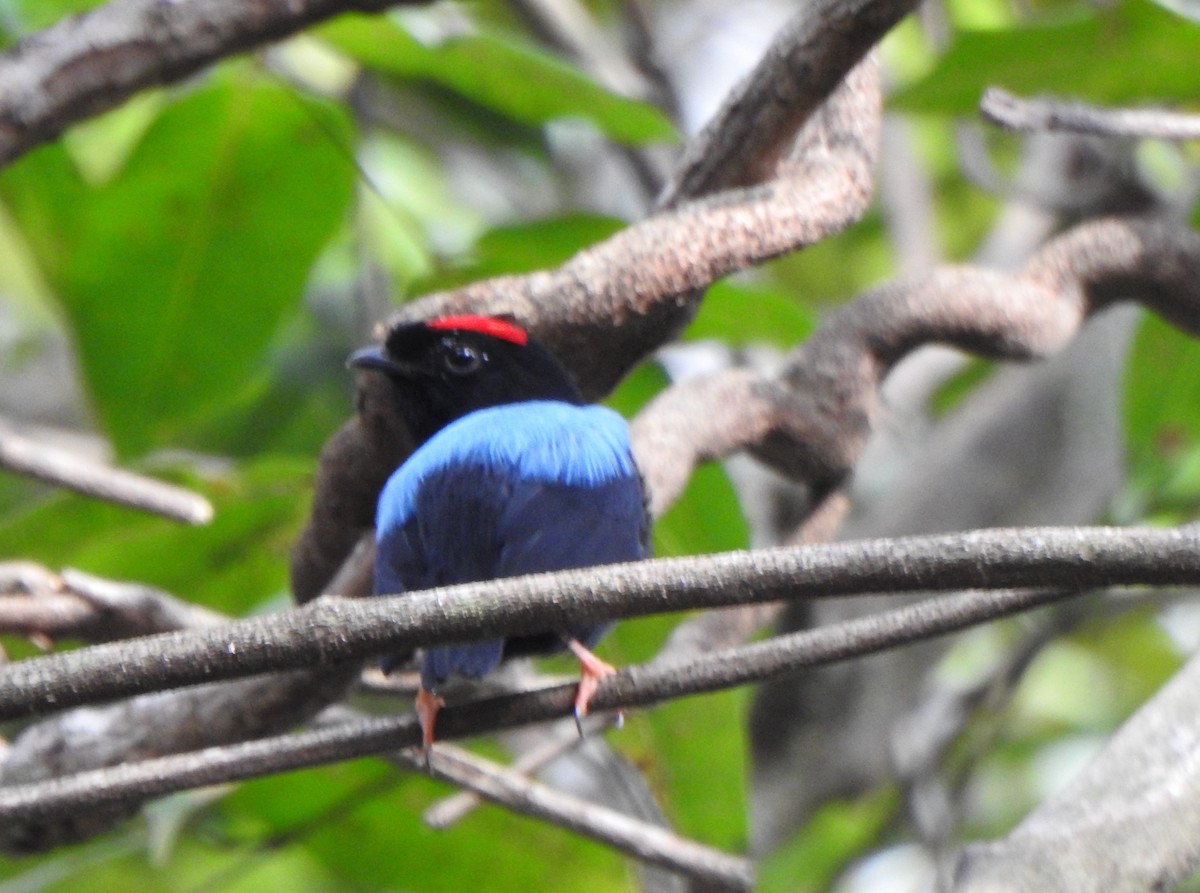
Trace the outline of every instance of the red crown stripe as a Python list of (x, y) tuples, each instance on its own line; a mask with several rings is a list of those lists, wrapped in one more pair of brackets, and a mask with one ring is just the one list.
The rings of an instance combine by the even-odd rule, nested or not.
[(428, 328), (436, 330), (460, 330), (473, 331), (521, 345), (528, 343), (528, 335), (526, 331), (514, 324), (499, 318), (476, 315), (460, 315), (437, 318), (426, 323)]

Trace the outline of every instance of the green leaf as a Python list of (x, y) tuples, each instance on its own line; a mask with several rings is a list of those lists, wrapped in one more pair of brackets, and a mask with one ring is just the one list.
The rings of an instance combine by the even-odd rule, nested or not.
[(648, 362), (635, 367), (620, 383), (604, 402), (628, 419), (632, 419), (644, 406), (669, 384), (667, 376), (657, 364)]
[(183, 837), (171, 850), (168, 864), (159, 864), (148, 858), (144, 832), (133, 822), (125, 834), (111, 835), (80, 846), (59, 849), (39, 857), (17, 860), (0, 857), (0, 889), (7, 893), (26, 891), (41, 893), (70, 893), (84, 888), (90, 893), (178, 893), (182, 891), (219, 890), (223, 893), (265, 893), (276, 890), (291, 893), (324, 893), (345, 888), (302, 848), (264, 845), (260, 850), (231, 848), (227, 839), (214, 839), (211, 819), (205, 815), (200, 833)]
[(32, 506), (10, 508), (0, 519), (0, 555), (39, 561), (52, 568), (69, 566), (110, 578), (142, 582), (162, 588), (182, 598), (239, 616), (287, 589), (287, 557), (307, 507), (312, 461), (263, 458), (234, 472), (205, 481), (185, 481), (212, 499), (216, 512), (213, 523), (198, 529), (71, 494), (57, 493)]
[(795, 836), (766, 857), (760, 865), (759, 887), (764, 893), (815, 893), (831, 889), (838, 874), (886, 831), (889, 821), (894, 821), (898, 800), (896, 790), (884, 788), (869, 793), (853, 801), (832, 801), (821, 807), (810, 822)]
[(250, 457), (267, 453), (304, 457), (310, 463), (330, 434), (342, 424), (352, 410), (352, 376), (344, 364), (349, 353), (359, 346), (349, 323), (335, 315), (306, 308), (290, 315), (264, 362), (260, 374), (249, 381), (218, 411), (198, 426), (193, 436), (209, 450), (224, 455)]
[(620, 889), (625, 871), (623, 858), (596, 844), (584, 841), (563, 830), (486, 805), (446, 832), (433, 831), (421, 822), (421, 812), (436, 799), (452, 792), (448, 787), (414, 775), (400, 776), (374, 762), (358, 761), (338, 766), (253, 781), (244, 785), (225, 803), (226, 812), (239, 814), (243, 822), (254, 817), (260, 829), (256, 834), (264, 858), (269, 858), (273, 840), (287, 840), (293, 828), (303, 832), (288, 848), (301, 851), (341, 883), (336, 889), (437, 891), (477, 889), (484, 878), (487, 891), (522, 893), (529, 890), (604, 891)]
[(804, 250), (784, 255), (764, 265), (760, 270), (766, 281), (777, 283), (781, 291), (797, 295), (806, 303), (819, 305), (843, 301), (870, 286), (894, 275), (894, 246), (880, 214), (873, 210), (854, 226), (838, 236), (807, 246)]
[(814, 317), (810, 309), (803, 306), (794, 298), (778, 290), (726, 281), (716, 283), (708, 289), (696, 317), (687, 329), (686, 336), (689, 340), (714, 339), (729, 344), (769, 343), (787, 349), (806, 339), (815, 327)]
[(15, 19), (24, 33), (42, 29), (60, 19), (101, 5), (105, 0), (5, 0), (4, 19)]
[(1156, 482), (1160, 485), (1177, 472), (1188, 455), (1200, 447), (1200, 343), (1154, 316), (1147, 314), (1140, 325), (1125, 370), (1123, 405), (1126, 440), (1132, 478), (1150, 485)]
[[(694, 473), (683, 495), (654, 525), (654, 551), (657, 556), (702, 554), (748, 548), (749, 530), (734, 490), (720, 463), (709, 463), (699, 467)], [(654, 364), (643, 364), (626, 377), (606, 402), (627, 418), (631, 418), (667, 385), (667, 379), (661, 369)]]
[(361, 16), (343, 16), (316, 30), (315, 34), (369, 68), (403, 79), (430, 82), (453, 91), (476, 103), (525, 124), (539, 125), (556, 119), (575, 117), (589, 120), (605, 134), (620, 143), (640, 145), (677, 139), (674, 128), (660, 111), (645, 103), (617, 95), (602, 88), (571, 66), (514, 38), (491, 30), (449, 37), (436, 44), (422, 42), (396, 18)]
[(1090, 650), (1103, 664), (1108, 672), (1103, 700), (1110, 728), (1123, 721), (1164, 686), (1179, 669), (1184, 657), (1168, 631), (1174, 624), (1168, 619), (1165, 624), (1161, 613), (1156, 607), (1146, 606), (1115, 617), (1101, 617), (1081, 627), (1071, 638), (1073, 642)]
[(0, 175), (0, 198), (7, 202), (64, 306), (98, 416), (122, 455), (137, 454), (159, 445), (175, 443), (254, 374), (286, 311), (298, 301), (313, 260), (344, 215), (355, 175), (345, 149), (351, 136), (345, 115), (325, 105), (301, 105), (293, 91), (274, 83), (226, 77), (180, 97), (154, 121), (121, 170), (108, 182), (91, 189), (83, 183), (59, 145), (46, 146)]
[(489, 230), (480, 237), (465, 256), (453, 265), (438, 269), (436, 274), (421, 282), (421, 291), (435, 291), (456, 288), (474, 281), (495, 276), (526, 273), (553, 267), (564, 262), (580, 251), (603, 240), (624, 227), (626, 222), (602, 215), (580, 213), (501, 226)]
[(746, 814), (745, 768), (748, 764), (745, 718), (751, 691), (747, 687), (669, 702), (655, 707), (646, 717), (652, 729), (655, 776), (665, 790), (664, 804), (674, 828), (683, 834), (731, 852), (744, 851), (746, 844)]
[(960, 404), (984, 382), (990, 378), (997, 365), (994, 361), (973, 357), (967, 359), (960, 370), (941, 383), (930, 399), (930, 410), (936, 416), (944, 416)]
[(712, 553), (748, 548), (749, 530), (739, 505), (736, 494), (722, 466), (716, 463), (710, 463), (697, 468), (685, 493), (659, 520), (655, 527), (655, 554), (662, 556)]
[(624, 222), (612, 217), (592, 214), (575, 214), (566, 216), (508, 225), (490, 230), (479, 239), (474, 248), (476, 263), (472, 266), (471, 275), (478, 278), (487, 275), (531, 272), (561, 264), (580, 251), (613, 235), (625, 226)]
[(1187, 102), (1195, 101), (1197, 60), (1200, 56), (1200, 28), (1150, 3), (1137, 0), (1108, 7), (1096, 7), (1093, 15), (1083, 18), (1011, 29), (960, 32), (929, 75), (893, 96), (891, 106), (906, 111), (973, 115), (985, 88), (997, 85), (1020, 94), (1056, 94), (1108, 104)]

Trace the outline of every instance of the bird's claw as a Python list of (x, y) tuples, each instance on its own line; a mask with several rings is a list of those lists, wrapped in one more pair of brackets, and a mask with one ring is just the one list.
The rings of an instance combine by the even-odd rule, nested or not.
[(444, 705), (444, 699), (436, 695), (422, 686), (418, 692), (415, 704), (415, 708), (422, 731), (422, 743), (418, 751), (424, 758), (426, 771), (431, 770), (431, 752), (434, 739), (436, 718), (439, 711)]
[[(599, 658), (576, 639), (571, 638), (566, 641), (569, 648), (580, 662), (581, 676), (574, 703), (574, 716), (579, 736), (584, 738), (583, 719), (588, 715), (590, 701), (603, 679), (616, 673), (616, 668)], [(618, 723), (622, 721), (620, 713)]]

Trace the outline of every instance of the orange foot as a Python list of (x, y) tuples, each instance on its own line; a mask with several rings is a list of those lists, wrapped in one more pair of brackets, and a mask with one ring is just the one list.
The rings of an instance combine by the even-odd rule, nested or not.
[[(616, 668), (599, 658), (576, 639), (569, 637), (566, 641), (568, 647), (575, 655), (580, 662), (581, 676), (576, 695), (574, 710), (577, 727), (581, 736), (583, 735), (582, 720), (588, 713), (590, 700), (603, 679), (616, 673)], [(618, 725), (621, 717), (618, 713)]]
[(434, 740), (436, 718), (439, 710), (445, 703), (443, 699), (421, 686), (416, 698), (415, 707), (422, 730), (422, 745), (421, 750), (426, 756), (427, 762), (429, 752)]

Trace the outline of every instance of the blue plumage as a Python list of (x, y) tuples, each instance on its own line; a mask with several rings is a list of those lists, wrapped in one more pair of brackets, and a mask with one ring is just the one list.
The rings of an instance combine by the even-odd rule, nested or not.
[[(545, 347), (509, 319), (466, 315), (395, 327), (382, 347), (363, 348), (351, 357), (351, 366), (383, 374), (419, 447), (385, 484), (377, 504), (375, 592), (389, 594), (516, 575), (634, 560), (648, 556), (648, 521), (641, 480), (632, 457), (627, 426), (621, 417), (607, 408), (587, 405), (565, 370)], [(433, 727), (440, 701), (434, 689), (452, 675), (482, 676), (507, 656), (569, 647), (579, 659), (582, 672), (575, 713), (582, 715), (599, 680), (614, 670), (587, 650), (608, 626), (570, 625), (541, 634), (427, 649), (421, 664), (422, 689), (416, 700), (427, 746), (434, 740)]]
[[(478, 410), (444, 427), (413, 454), (389, 479), (378, 502), (375, 591), (393, 593), (502, 577), (639, 559), (647, 556), (647, 524), (641, 483), (631, 455), (626, 424), (619, 415), (602, 406), (579, 406), (553, 401), (530, 401)], [(453, 674), (478, 677), (494, 669), (504, 655), (503, 641), (427, 649), (421, 666), (422, 684), (431, 691)], [(606, 627), (580, 627), (557, 631), (590, 646), (600, 638)]]
[(395, 527), (413, 514), (415, 502), (425, 479), (449, 467), (490, 469), (516, 480), (591, 489), (619, 478), (636, 479), (637, 473), (630, 449), (626, 422), (617, 413), (598, 405), (578, 406), (559, 401), (537, 400), (482, 408), (449, 423), (421, 446), (387, 482), (377, 508), (377, 529)]
[[(376, 516), (376, 593), (395, 593), (518, 575), (646, 558), (646, 510), (624, 420), (610, 409), (549, 401), (531, 401), (477, 410), (445, 427), (418, 449), (385, 484)], [(452, 674), (481, 677), (495, 668), (504, 654), (502, 640), (428, 650), (421, 664), (421, 682), (431, 691)], [(605, 627), (556, 630), (590, 646), (600, 639)]]

